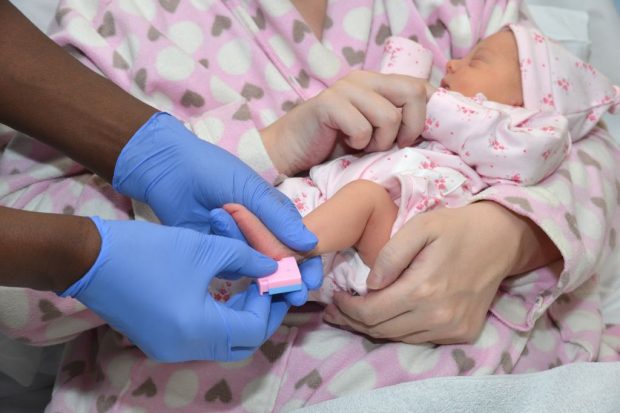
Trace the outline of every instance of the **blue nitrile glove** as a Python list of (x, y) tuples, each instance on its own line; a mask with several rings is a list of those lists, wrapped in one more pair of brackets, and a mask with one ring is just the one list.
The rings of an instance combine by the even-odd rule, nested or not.
[(94, 216), (93, 220), (101, 236), (101, 250), (91, 270), (60, 295), (75, 297), (127, 337), (150, 357), (161, 361), (212, 360), (224, 361), (239, 360), (252, 354), (280, 325), (288, 309), (286, 303), (273, 303), (268, 295), (260, 296), (254, 284), (225, 303), (216, 302), (208, 292), (208, 286), (215, 275), (221, 272), (234, 272), (253, 277), (266, 275), (276, 270), (276, 262), (258, 253), (241, 241), (203, 233), (190, 229), (133, 221), (106, 221)]
[[(321, 257), (313, 257), (301, 263), (299, 267), (301, 272), (303, 282), (301, 290), (290, 292), (282, 295), (284, 299), (289, 305), (298, 306), (304, 305), (308, 298), (308, 290), (318, 289), (321, 285), (323, 280), (323, 269)], [(245, 238), (231, 215), (223, 209), (218, 208), (211, 211), (211, 229), (214, 234), (236, 239), (246, 242)], [(224, 274), (219, 277), (235, 279), (235, 277), (228, 274)]]
[(117, 191), (149, 205), (164, 224), (192, 228), (208, 233), (209, 211), (229, 203), (242, 204), (256, 215), (272, 232), (275, 236), (292, 249), (304, 252), (313, 248), (317, 242), (316, 237), (304, 227), (300, 215), (291, 202), (239, 159), (223, 149), (200, 139), (170, 114), (160, 112), (155, 114), (139, 129), (122, 150), (115, 167), (113, 185)]

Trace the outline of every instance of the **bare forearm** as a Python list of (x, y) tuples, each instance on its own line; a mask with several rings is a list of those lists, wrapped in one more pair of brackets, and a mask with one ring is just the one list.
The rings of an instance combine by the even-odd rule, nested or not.
[(131, 96), (109, 81), (90, 70), (73, 58), (39, 31), (6, 0), (0, 0), (0, 81), (0, 122), (26, 133), (56, 148), (108, 180), (112, 177), (116, 160), (124, 145), (135, 132), (156, 110)]
[(516, 262), (511, 275), (520, 274), (538, 268), (545, 266), (562, 258), (561, 254), (556, 246), (540, 227), (528, 218), (519, 216), (517, 217), (522, 220), (523, 225), (528, 227), (523, 234), (523, 240), (521, 244), (521, 252), (519, 255), (520, 259)]
[(3, 230), (0, 234), (0, 286), (16, 286), (42, 290), (62, 291), (86, 273), (95, 261), (100, 249), (100, 239), (97, 229), (90, 219), (82, 217), (64, 215), (29, 212), (0, 207), (0, 226)]
[(503, 228), (515, 240), (514, 249), (514, 258), (511, 266), (508, 271), (508, 275), (517, 275), (546, 265), (561, 259), (561, 254), (555, 245), (538, 225), (528, 218), (517, 214), (492, 201), (482, 201), (468, 206), (479, 209), (478, 213), (483, 214), (488, 219), (496, 222), (497, 228)]

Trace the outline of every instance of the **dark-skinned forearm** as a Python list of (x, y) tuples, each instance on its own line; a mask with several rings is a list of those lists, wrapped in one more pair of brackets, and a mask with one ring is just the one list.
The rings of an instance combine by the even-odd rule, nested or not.
[(132, 135), (156, 110), (133, 97), (108, 80), (100, 76), (81, 64), (43, 34), (6, 0), (0, 0), (0, 122), (22, 131), (59, 150), (109, 181), (112, 177), (116, 161), (121, 150)]
[(89, 218), (57, 214), (37, 213), (0, 207), (0, 226), (2, 230), (0, 237), (0, 286), (16, 286), (42, 290), (62, 291), (84, 275), (92, 265), (98, 256), (101, 241), (97, 228)]

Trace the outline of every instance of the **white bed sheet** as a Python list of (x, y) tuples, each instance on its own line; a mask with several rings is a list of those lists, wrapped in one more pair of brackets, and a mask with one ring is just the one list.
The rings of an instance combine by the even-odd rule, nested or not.
[(377, 389), (362, 393), (351, 394), (294, 411), (294, 413), (400, 413), (404, 412), (415, 413), (437, 412), (446, 413), (533, 413), (546, 412), (589, 413), (620, 412), (620, 392), (617, 391), (620, 380), (620, 362), (612, 363), (575, 363), (540, 372), (528, 374), (463, 377), (442, 377), (404, 383)]
[(54, 16), (55, 11), (59, 3), (59, 0), (9, 0), (13, 4), (37, 26), (41, 30), (46, 32)]

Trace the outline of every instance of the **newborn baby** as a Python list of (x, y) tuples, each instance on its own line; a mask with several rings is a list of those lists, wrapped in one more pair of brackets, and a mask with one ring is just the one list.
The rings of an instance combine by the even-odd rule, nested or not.
[[(366, 278), (380, 250), (392, 234), (413, 216), (433, 208), (461, 206), (471, 202), (476, 193), (492, 184), (532, 185), (540, 181), (555, 171), (571, 148), (571, 143), (584, 137), (608, 110), (613, 112), (619, 106), (619, 89), (589, 64), (581, 61), (534, 29), (517, 25), (511, 25), (483, 40), (463, 58), (449, 61), (440, 87), (429, 97), (425, 125), (421, 140), (411, 147), (361, 155), (348, 155), (312, 168), (308, 178), (287, 178), (279, 187), (295, 204), (304, 217), (304, 223), (319, 239), (318, 247), (303, 256), (323, 255), (326, 278), (321, 290), (312, 297), (320, 302), (330, 302), (334, 290), (346, 290), (359, 294), (366, 294)], [(387, 43), (382, 71), (426, 77), (430, 70), (430, 54), (410, 40), (392, 38)], [(240, 205), (228, 205), (224, 208), (231, 214), (251, 245), (263, 253), (278, 258), (296, 254), (283, 245), (248, 211)]]

